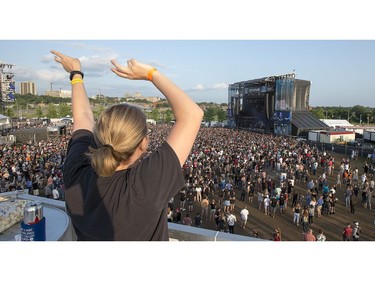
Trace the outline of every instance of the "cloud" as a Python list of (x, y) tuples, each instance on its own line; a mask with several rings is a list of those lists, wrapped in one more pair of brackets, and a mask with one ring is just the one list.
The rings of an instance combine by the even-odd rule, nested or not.
[[(49, 63), (49, 68), (42, 70), (36, 70), (25, 68), (19, 67), (17, 72), (18, 78), (22, 79), (26, 79), (34, 80), (39, 79), (45, 81), (62, 81), (66, 80), (66, 73), (59, 64), (54, 61), (54, 54), (47, 54), (41, 58), (41, 63)], [(87, 78), (88, 76), (97, 77), (101, 77), (109, 73), (112, 66), (110, 59), (116, 59), (118, 55), (112, 54), (108, 54), (100, 57), (100, 55), (84, 56), (79, 58), (81, 62), (82, 68)]]
[(19, 81), (33, 81), (40, 80), (48, 82), (55, 81), (62, 81), (66, 80), (67, 76), (67, 73), (59, 70), (49, 70), (45, 69), (41, 70), (37, 70), (29, 68), (23, 67), (17, 67), (17, 68), (14, 72), (17, 77), (18, 82)]
[(43, 63), (49, 63), (54, 62), (54, 55), (52, 54), (48, 54), (44, 56), (43, 56), (40, 61)]
[(196, 85), (190, 90), (193, 91), (203, 91), (220, 90), (226, 89), (228, 88), (228, 84), (226, 83), (218, 83), (213, 85), (213, 86), (206, 87), (202, 84), (200, 83)]
[(213, 89), (226, 89), (228, 88), (228, 84), (226, 83), (217, 83), (219, 84), (215, 84), (213, 87)]
[[(100, 77), (105, 75), (109, 73), (112, 66), (110, 61), (113, 59), (117, 59), (119, 55), (112, 49), (107, 47), (103, 47), (77, 42), (68, 43), (69, 46), (78, 49), (88, 50), (87, 51), (92, 54), (85, 56), (79, 57), (84, 73), (88, 76)], [(54, 60), (54, 54), (49, 53), (45, 55), (39, 60), (43, 63), (47, 63), (50, 64), (49, 69), (58, 69), (63, 73), (65, 73), (61, 66), (57, 64)]]
[(197, 91), (201, 91), (205, 90), (205, 87), (201, 84), (197, 84), (197, 85), (193, 87), (193, 90)]
[(109, 71), (109, 70), (112, 66), (111, 62), (109, 61), (112, 59), (116, 59), (117, 57), (118, 56), (109, 55), (101, 56), (97, 55), (94, 55), (90, 56), (84, 56), (79, 58), (81, 62), (82, 66), (82, 68), (86, 71), (84, 72), (99, 73), (103, 73)]

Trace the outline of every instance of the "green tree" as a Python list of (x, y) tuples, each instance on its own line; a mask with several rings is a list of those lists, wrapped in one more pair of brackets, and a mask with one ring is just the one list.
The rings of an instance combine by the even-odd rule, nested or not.
[(70, 117), (72, 114), (71, 107), (66, 104), (68, 103), (61, 103), (59, 106), (59, 111), (58, 109), (60, 117), (64, 117), (69, 115)]
[(216, 110), (215, 107), (210, 106), (205, 109), (207, 110), (204, 110), (204, 120), (207, 122), (215, 121), (216, 114)]
[(9, 107), (7, 107), (5, 111), (5, 115), (11, 118), (16, 116), (15, 115), (15, 114), (13, 109)]
[(159, 116), (159, 110), (155, 108), (151, 111), (150, 115), (151, 119), (155, 120), (156, 121), (160, 119)]
[(172, 121), (173, 117), (173, 115), (172, 110), (169, 109), (165, 111), (165, 120), (168, 124), (169, 123)]
[(223, 122), (223, 121), (227, 120), (227, 113), (222, 107), (218, 107), (217, 110), (217, 118), (219, 122)]
[(352, 112), (356, 113), (355, 114), (353, 120), (353, 122), (360, 123), (362, 123), (366, 118), (368, 112), (368, 108), (358, 105), (356, 105), (352, 107)]
[(55, 105), (50, 103), (47, 108), (47, 114), (46, 114), (48, 118), (57, 118), (59, 117), (58, 114), (57, 110)]
[(104, 105), (100, 104), (98, 105), (97, 105), (93, 111), (94, 118), (97, 119), (98, 119), (98, 118), (100, 115), (105, 109)]
[(35, 113), (36, 117), (40, 118), (44, 117), (44, 114), (42, 108), (39, 106), (38, 106), (35, 111)]
[(155, 107), (160, 108), (169, 108), (170, 107), (168, 102), (161, 102), (155, 105), (157, 106)]
[(312, 109), (311, 112), (316, 118), (320, 119), (324, 119), (325, 117), (324, 112), (324, 108), (318, 107), (316, 107)]

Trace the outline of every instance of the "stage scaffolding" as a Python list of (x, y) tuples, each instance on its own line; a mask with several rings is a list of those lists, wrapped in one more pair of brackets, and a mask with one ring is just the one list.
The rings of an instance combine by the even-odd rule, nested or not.
[(296, 75), (294, 72), (288, 74), (273, 76), (233, 83), (228, 86), (228, 123), (230, 127), (269, 133), (270, 132), (278, 134), (291, 135), (297, 130), (292, 129), (293, 123), (293, 112), (308, 112), (311, 81), (296, 79)]

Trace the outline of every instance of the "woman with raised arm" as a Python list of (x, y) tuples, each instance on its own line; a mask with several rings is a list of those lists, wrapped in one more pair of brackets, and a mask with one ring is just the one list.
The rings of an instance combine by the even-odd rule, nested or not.
[(67, 154), (63, 169), (67, 210), (71, 218), (78, 240), (133, 240), (137, 241), (158, 240), (168, 240), (167, 211), (168, 202), (185, 185), (181, 169), (190, 152), (200, 127), (204, 111), (163, 74), (151, 66), (132, 59), (128, 61), (125, 67), (115, 61), (111, 61), (113, 65), (112, 71), (120, 77), (132, 80), (147, 80), (154, 84), (168, 100), (174, 114), (176, 121), (165, 141), (158, 149), (147, 157), (143, 157), (147, 151), (149, 140), (145, 114), (139, 108), (128, 104), (117, 104), (106, 109), (95, 122), (83, 81), (84, 77), (79, 59), (70, 57), (56, 51), (50, 51), (55, 55), (55, 59), (70, 75), (72, 91), (73, 134), (69, 143)]

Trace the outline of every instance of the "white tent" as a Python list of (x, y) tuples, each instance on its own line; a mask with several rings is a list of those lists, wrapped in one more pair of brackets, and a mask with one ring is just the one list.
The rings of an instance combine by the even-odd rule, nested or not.
[(323, 122), (330, 127), (335, 129), (336, 127), (345, 126), (353, 126), (353, 124), (349, 123), (347, 120), (343, 119), (319, 119)]

